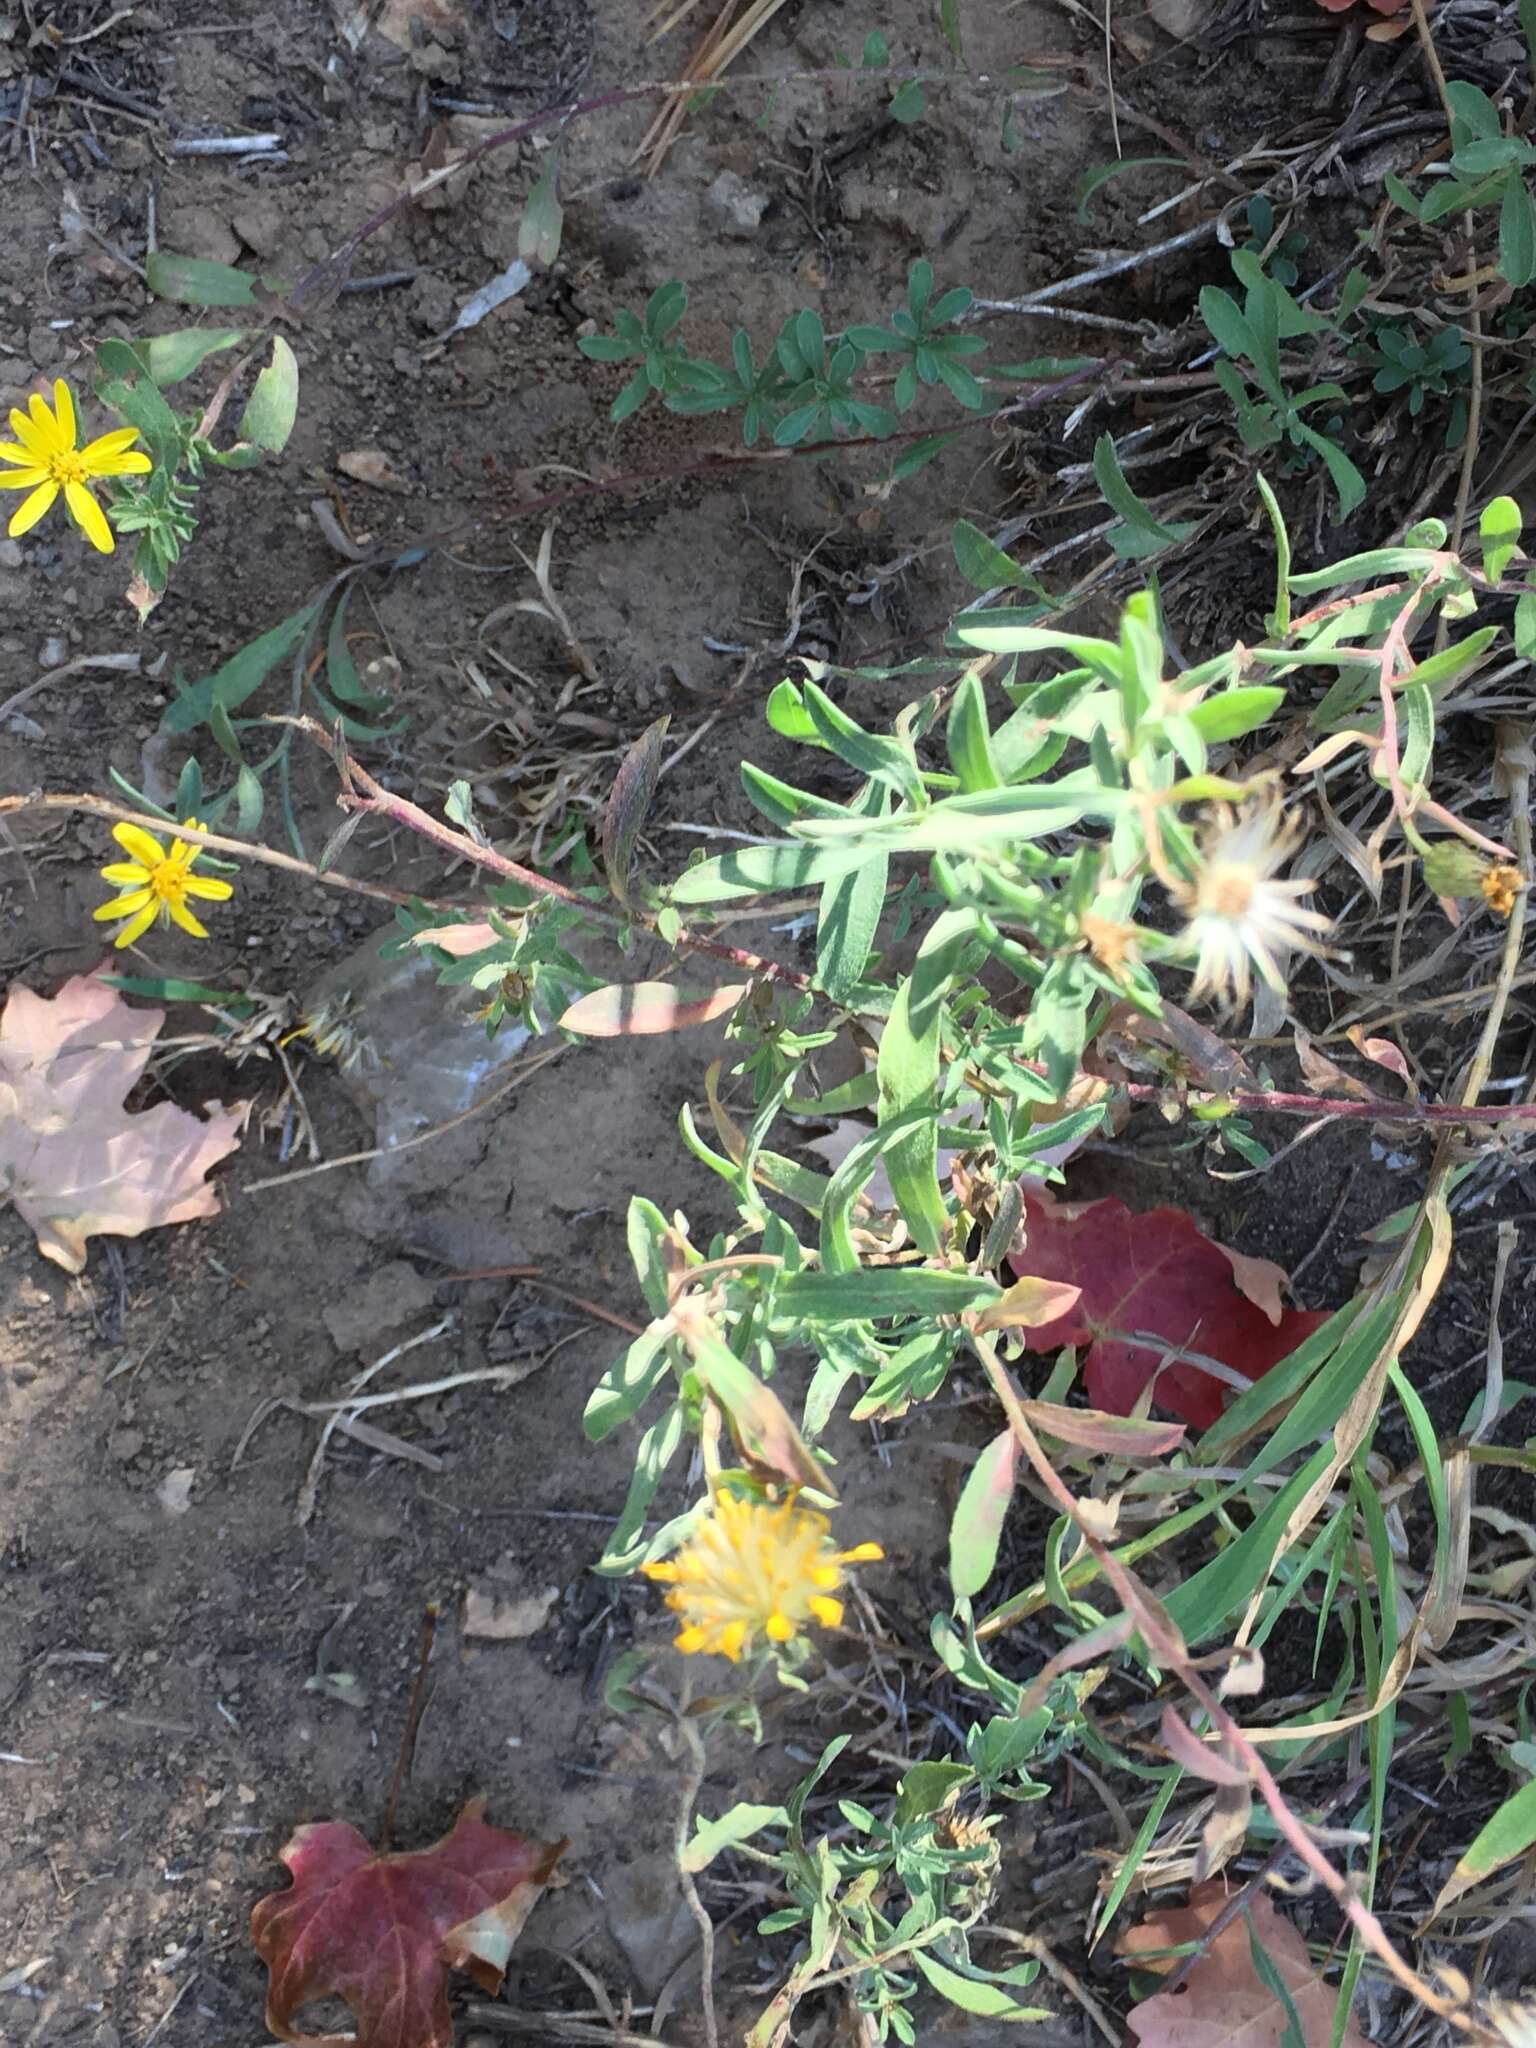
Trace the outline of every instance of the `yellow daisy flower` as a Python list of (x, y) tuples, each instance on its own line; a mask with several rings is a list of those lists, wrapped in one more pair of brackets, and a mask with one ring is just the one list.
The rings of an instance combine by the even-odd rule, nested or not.
[(54, 380), (54, 410), (36, 393), (30, 397), (28, 414), (13, 408), (8, 415), (15, 442), (0, 441), (0, 462), (16, 466), (15, 474), (0, 474), (0, 489), (22, 489), (30, 492), (10, 519), (8, 531), (13, 539), (30, 530), (45, 516), (62, 489), (68, 513), (89, 541), (101, 553), (113, 553), (116, 543), (105, 515), (86, 484), (92, 479), (149, 472), (153, 466), (148, 455), (131, 447), (140, 436), (134, 427), (116, 429), (78, 449), (77, 424), (72, 395), (63, 380)]
[[(195, 845), (175, 838), (168, 850), (149, 833), (132, 824), (121, 823), (114, 827), (112, 836), (132, 859), (108, 864), (100, 872), (105, 880), (125, 891), (93, 912), (95, 921), (127, 920), (113, 942), (120, 949), (138, 940), (158, 918), (171, 921), (196, 938), (208, 938), (206, 929), (186, 905), (188, 896), (217, 902), (229, 899), (233, 892), (230, 882), (190, 872), (203, 851)], [(197, 819), (188, 818), (183, 826), (195, 830), (203, 829)]]
[(722, 1489), (716, 1493), (713, 1512), (700, 1523), (687, 1543), (668, 1560), (642, 1565), (644, 1575), (671, 1586), (666, 1602), (682, 1622), (674, 1646), (682, 1652), (720, 1654), (735, 1663), (761, 1639), (778, 1646), (789, 1642), (808, 1621), (833, 1629), (840, 1624), (844, 1609), (835, 1595), (849, 1564), (881, 1559), (881, 1546), (869, 1542), (843, 1552), (832, 1549), (828, 1519), (789, 1500), (775, 1506), (738, 1497)]

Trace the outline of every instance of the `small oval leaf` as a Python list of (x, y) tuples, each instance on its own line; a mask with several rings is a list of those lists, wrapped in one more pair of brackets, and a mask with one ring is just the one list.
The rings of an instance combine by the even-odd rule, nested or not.
[(1001, 1533), (1013, 1492), (1018, 1441), (1010, 1427), (985, 1446), (964, 1485), (953, 1516), (950, 1539), (950, 1579), (956, 1598), (970, 1598), (979, 1593), (993, 1572)]
[(710, 1022), (732, 1011), (749, 989), (750, 984), (726, 985), (702, 997), (688, 998), (669, 983), (643, 982), (632, 984), (609, 984), (576, 1000), (557, 1021), (561, 1029), (592, 1037), (658, 1035)]

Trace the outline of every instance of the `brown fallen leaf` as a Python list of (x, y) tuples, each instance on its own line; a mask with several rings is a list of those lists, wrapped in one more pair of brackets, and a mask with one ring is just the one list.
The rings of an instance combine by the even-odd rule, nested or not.
[(360, 449), (342, 453), (337, 458), (336, 466), (346, 477), (373, 488), (398, 494), (406, 494), (411, 488), (382, 451), (375, 449)]
[(301, 1826), (279, 1855), (293, 1877), (291, 1887), (260, 1900), (251, 1916), (251, 1942), (270, 1970), (265, 2023), (277, 2039), (319, 2048), (354, 2038), (346, 2035), (309, 2036), (297, 2028), (298, 2013), (311, 2001), (334, 1993), (348, 2004), (357, 2022), (356, 2048), (448, 2048), (454, 2034), (447, 1993), (449, 1970), (464, 1972), (490, 1997), (498, 1991), (511, 1949), (566, 1845), (535, 1842), (484, 1823), (482, 1798), (466, 1804), (450, 1832), (425, 1850), (379, 1854), (349, 1823), (334, 1821)]
[(1091, 1403), (1112, 1414), (1129, 1415), (1156, 1373), (1155, 1403), (1198, 1429), (1208, 1428), (1222, 1412), (1224, 1386), (1194, 1362), (1174, 1362), (1160, 1372), (1160, 1353), (1175, 1356), (1185, 1346), (1255, 1381), (1298, 1346), (1326, 1318), (1322, 1313), (1285, 1307), (1280, 1295), (1285, 1273), (1270, 1261), (1236, 1253), (1203, 1235), (1188, 1212), (1170, 1207), (1134, 1213), (1112, 1196), (1081, 1204), (1059, 1202), (1043, 1188), (1031, 1187), (1024, 1197), (1022, 1248), (1009, 1253), (1012, 1269), (1079, 1288), (1072, 1310), (1030, 1330), (1029, 1348), (1046, 1353), (1066, 1344), (1084, 1345), (1084, 1385)]
[(92, 1235), (135, 1236), (150, 1228), (219, 1213), (219, 1199), (204, 1177), (218, 1161), (236, 1149), (249, 1104), (211, 1105), (207, 1121), (168, 1102), (131, 1115), (123, 1103), (145, 1069), (165, 1017), (161, 1009), (132, 1007), (96, 977), (74, 977), (50, 1000), (13, 985), (0, 1021), (0, 1186), (36, 1233), (41, 1253), (71, 1273), (82, 1272)]
[(494, 1641), (522, 1640), (535, 1635), (543, 1627), (559, 1598), (559, 1587), (551, 1586), (524, 1597), (506, 1596), (492, 1588), (473, 1586), (466, 1591), (464, 1603), (463, 1632), (466, 1638)]
[[(1290, 2022), (1285, 2002), (1263, 1981), (1254, 1965), (1248, 1920), (1241, 1914), (1215, 1937), (1206, 1953), (1194, 1962), (1179, 1992), (1161, 1992), (1133, 2007), (1127, 2017), (1131, 2035), (1144, 2048), (1280, 2048)], [(1254, 1934), (1294, 2005), (1305, 2048), (1330, 2048), (1336, 1992), (1315, 1971), (1300, 1933), (1260, 1891), (1249, 1904)], [(1227, 1901), (1227, 1887), (1219, 1878), (1193, 1885), (1187, 1906), (1157, 1910), (1127, 1932), (1114, 1944), (1117, 1956), (1166, 1974), (1180, 1959), (1153, 1953), (1202, 1940)], [(1352, 2020), (1343, 2035), (1341, 2048), (1369, 2048)]]

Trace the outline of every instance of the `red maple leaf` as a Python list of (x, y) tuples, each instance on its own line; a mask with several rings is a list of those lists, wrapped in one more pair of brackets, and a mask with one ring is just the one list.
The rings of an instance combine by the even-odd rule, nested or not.
[(356, 2048), (450, 2048), (453, 2030), (447, 1992), (449, 1969), (465, 1972), (490, 1996), (499, 1988), (510, 1950), (566, 1844), (540, 1844), (483, 1823), (483, 1798), (467, 1802), (449, 1833), (425, 1850), (379, 1854), (354, 1827), (338, 1820), (301, 1826), (279, 1855), (294, 1880), (290, 1887), (258, 1901), (251, 1918), (251, 1941), (270, 1970), (265, 2024), (278, 2039), (311, 2047), (353, 2041), (350, 2035), (310, 2036), (294, 2031), (293, 2018), (306, 2003), (332, 1993), (347, 2003), (357, 2021)]
[(1187, 1347), (1257, 1380), (1292, 1351), (1326, 1318), (1321, 1312), (1285, 1308), (1279, 1296), (1286, 1274), (1270, 1261), (1236, 1254), (1203, 1235), (1188, 1212), (1168, 1207), (1137, 1214), (1113, 1197), (1085, 1204), (1059, 1203), (1043, 1191), (1025, 1192), (1024, 1251), (1013, 1259), (1015, 1271), (1080, 1287), (1077, 1303), (1059, 1318), (1029, 1330), (1030, 1348), (1043, 1351), (1067, 1344), (1088, 1346), (1083, 1361), (1085, 1389), (1093, 1406), (1127, 1416), (1155, 1373), (1154, 1402), (1199, 1430), (1210, 1426), (1223, 1410), (1224, 1383), (1194, 1363), (1177, 1360), (1159, 1372), (1164, 1352)]

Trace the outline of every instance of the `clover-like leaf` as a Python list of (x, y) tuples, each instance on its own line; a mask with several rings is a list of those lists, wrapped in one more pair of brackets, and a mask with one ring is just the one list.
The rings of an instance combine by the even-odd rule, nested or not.
[(294, 2026), (302, 2007), (329, 1994), (342, 1998), (357, 2020), (356, 2048), (450, 2048), (453, 2031), (448, 1999), (449, 1970), (464, 1972), (489, 1996), (498, 1991), (512, 1947), (566, 1845), (537, 1843), (484, 1823), (482, 1799), (468, 1801), (449, 1833), (426, 1849), (394, 1854), (378, 1853), (350, 1823), (331, 1821), (301, 1826), (279, 1855), (294, 1879), (290, 1887), (260, 1900), (251, 1914), (251, 1941), (270, 1971), (265, 2023), (277, 2039), (309, 2048), (354, 2040), (351, 2035), (305, 2035)]

